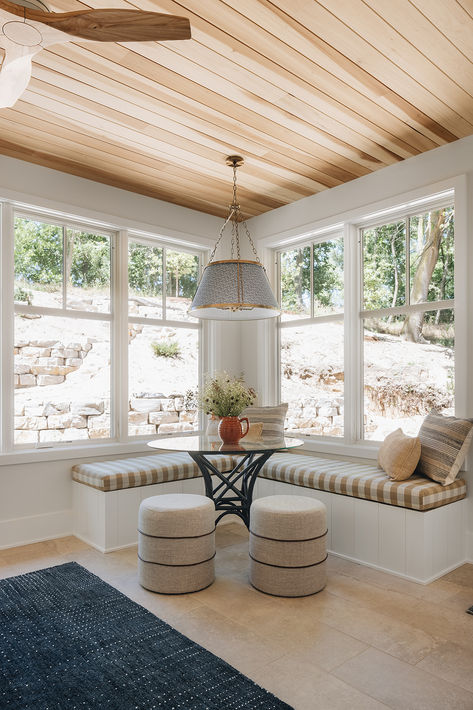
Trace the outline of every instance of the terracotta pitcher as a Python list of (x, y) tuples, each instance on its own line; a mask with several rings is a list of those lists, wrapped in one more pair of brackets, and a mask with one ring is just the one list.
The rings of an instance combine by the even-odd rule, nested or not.
[[(234, 416), (228, 416), (222, 418), (219, 423), (218, 430), (219, 435), (224, 444), (237, 444), (241, 438), (245, 437), (249, 430), (249, 421), (247, 417), (241, 418)], [(246, 430), (243, 434), (242, 422), (246, 422)]]

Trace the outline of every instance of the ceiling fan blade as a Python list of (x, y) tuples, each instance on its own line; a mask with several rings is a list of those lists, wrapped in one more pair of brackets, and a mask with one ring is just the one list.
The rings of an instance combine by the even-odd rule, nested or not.
[(188, 18), (179, 16), (137, 10), (117, 9), (95, 9), (63, 13), (43, 12), (16, 5), (8, 0), (0, 0), (0, 8), (21, 17), (34, 22), (39, 22), (70, 35), (88, 40), (109, 42), (183, 40), (191, 38), (190, 24)]
[(32, 57), (38, 50), (38, 48), (26, 48), (16, 45), (8, 43), (5, 48), (5, 54), (0, 72), (0, 108), (12, 107), (24, 92), (28, 85), (31, 77), (32, 65)]

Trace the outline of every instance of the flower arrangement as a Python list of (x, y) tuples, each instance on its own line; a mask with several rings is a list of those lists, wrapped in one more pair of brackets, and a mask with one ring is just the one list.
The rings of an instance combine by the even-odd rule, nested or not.
[(207, 378), (198, 398), (199, 406), (206, 414), (210, 414), (218, 417), (239, 416), (245, 408), (251, 405), (255, 401), (257, 394), (253, 388), (247, 387), (242, 379), (232, 377), (225, 372), (221, 372)]

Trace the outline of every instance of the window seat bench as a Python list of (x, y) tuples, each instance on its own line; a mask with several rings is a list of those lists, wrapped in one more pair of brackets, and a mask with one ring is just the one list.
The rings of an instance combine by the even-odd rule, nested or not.
[[(326, 504), (328, 520), (328, 549), (334, 554), (425, 584), (439, 577), (465, 562), (466, 484), (462, 478), (446, 487), (418, 475), (404, 482), (393, 482), (376, 466), (290, 453), (279, 453), (273, 455), (264, 466), (255, 487), (254, 498), (277, 494), (309, 495)], [(204, 493), (203, 479), (197, 466), (186, 453), (168, 453), (149, 456), (76, 465), (72, 468), (73, 490), (74, 534), (103, 552), (107, 552), (136, 544), (138, 510), (141, 500), (149, 496), (173, 492)], [(222, 471), (232, 467), (232, 456), (215, 455), (211, 461)], [(229, 515), (225, 520), (230, 522), (235, 519)]]

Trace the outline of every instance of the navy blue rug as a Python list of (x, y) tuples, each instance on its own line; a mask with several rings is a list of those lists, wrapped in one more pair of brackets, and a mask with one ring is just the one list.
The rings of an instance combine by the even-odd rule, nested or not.
[(288, 705), (254, 683), (222, 660), (195, 643), (76, 563), (69, 563), (0, 581), (0, 709), (5, 710), (262, 710), (294, 710)]

